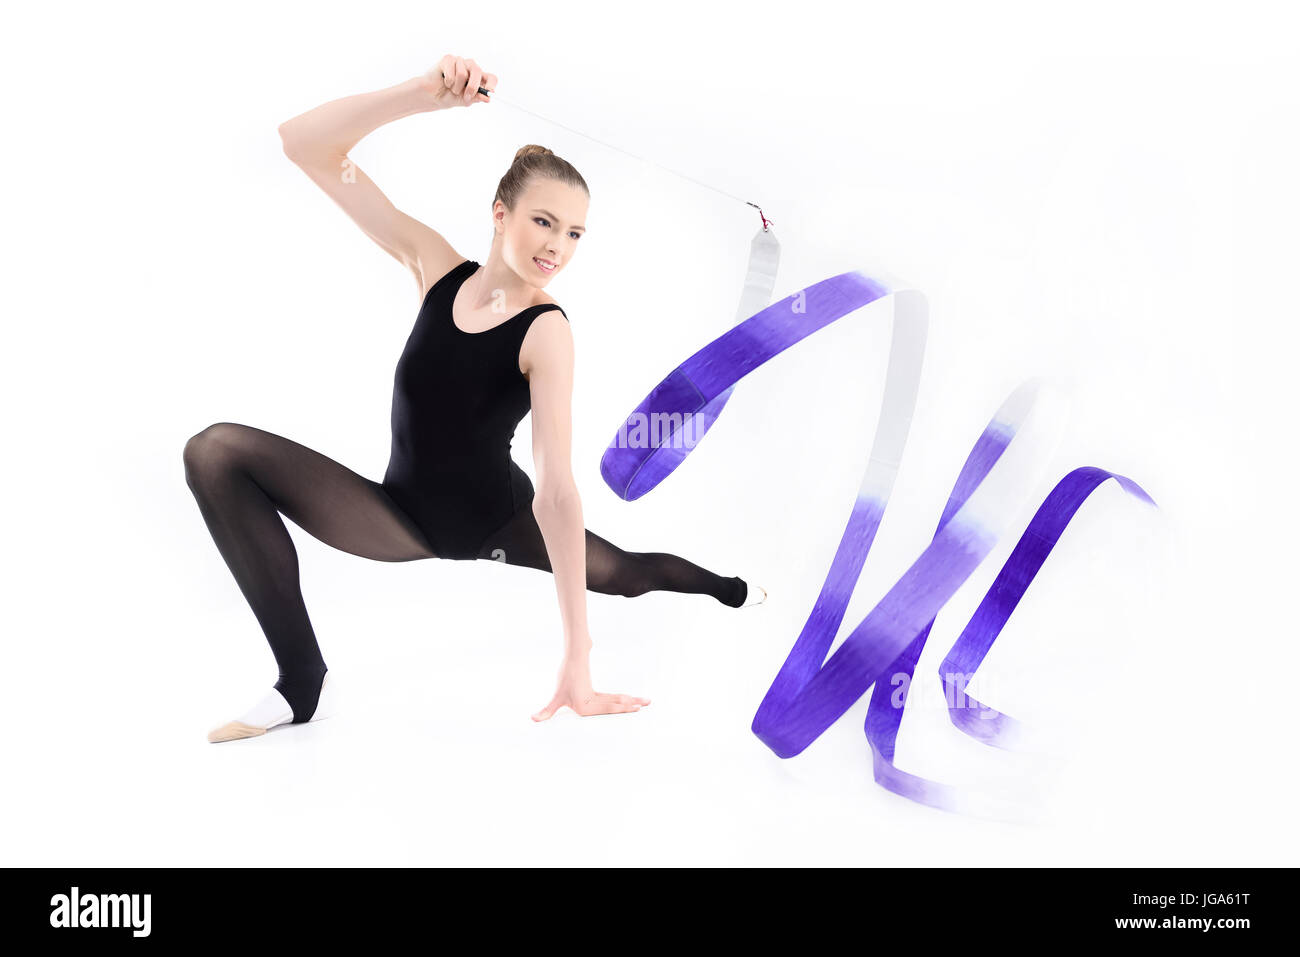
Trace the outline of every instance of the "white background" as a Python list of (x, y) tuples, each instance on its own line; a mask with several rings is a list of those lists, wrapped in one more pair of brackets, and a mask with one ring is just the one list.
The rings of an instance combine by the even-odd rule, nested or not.
[[(6, 732), (0, 855), (13, 865), (553, 864), (1294, 865), (1294, 440), (1297, 68), (1279, 5), (818, 3), (606, 5), (313, 3), (23, 5), (10, 12), (4, 39), (5, 593), (0, 698)], [(332, 550), (292, 525), (309, 611), (345, 706), (336, 718), (215, 747), (204, 736), (268, 690), (277, 672), (263, 636), (208, 534), (182, 473), (184, 441), (213, 421), (244, 422), (291, 437), (377, 480), (386, 467), (393, 368), (419, 305), (416, 282), (282, 155), (277, 124), (326, 100), (390, 86), (427, 69), (452, 51), (498, 74), (500, 94), (564, 127), (499, 103), (406, 118), (374, 131), (350, 154), (400, 208), (441, 231), (465, 257), (486, 257), (491, 195), (518, 146), (542, 142), (577, 165), (593, 192), (582, 251), (548, 290), (566, 307), (577, 342), (574, 460), (589, 528), (631, 550), (667, 550), (767, 585), (769, 603), (737, 612), (700, 595), (589, 596), (597, 689), (650, 696), (641, 714), (530, 721), (551, 694), (561, 643), (552, 576), (488, 562), (374, 563)], [(875, 786), (862, 726), (867, 696), (800, 756), (781, 761), (748, 730), (754, 712), (809, 612), (854, 499), (880, 395), (889, 313), (865, 309), (751, 374), (689, 464), (642, 501), (623, 503), (602, 484), (598, 458), (622, 418), (671, 367), (731, 325), (757, 216), (751, 208), (632, 156), (762, 204), (784, 246), (776, 297), (845, 270), (879, 265), (928, 292), (932, 319), (920, 399), (898, 486), (846, 619), (846, 635), (926, 544), (969, 447), (1004, 397), (1027, 376), (1044, 375), (1074, 390), (1073, 423), (1016, 525), (936, 621), (899, 742), (900, 767), (962, 787), (1036, 792), (1037, 818), (1017, 826), (931, 810)], [(1049, 735), (1051, 759), (988, 750), (950, 727), (935, 689), (937, 667), (1051, 484), (1079, 465), (1097, 465), (1137, 480), (1160, 505), (1151, 510), (1108, 481), (1083, 505), (990, 655), (971, 692)], [(527, 419), (514, 442), (518, 461), (533, 475)]]

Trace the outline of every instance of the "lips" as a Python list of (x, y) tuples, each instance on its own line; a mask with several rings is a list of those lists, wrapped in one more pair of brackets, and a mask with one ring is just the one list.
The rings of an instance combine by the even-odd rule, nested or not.
[(533, 260), (543, 272), (550, 273), (554, 271), (557, 268), (555, 264), (537, 257), (533, 257)]

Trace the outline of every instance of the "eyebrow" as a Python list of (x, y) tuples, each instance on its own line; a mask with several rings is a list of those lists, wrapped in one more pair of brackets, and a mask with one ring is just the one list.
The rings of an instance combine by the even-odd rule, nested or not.
[[(542, 213), (552, 220), (558, 220), (557, 216), (545, 209), (535, 209), (534, 212)], [(569, 227), (572, 229), (579, 229), (585, 231), (585, 226), (577, 225)]]

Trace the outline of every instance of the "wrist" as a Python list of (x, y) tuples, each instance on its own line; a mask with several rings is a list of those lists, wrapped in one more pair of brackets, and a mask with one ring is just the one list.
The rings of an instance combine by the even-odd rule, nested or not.
[(566, 640), (563, 661), (565, 667), (580, 665), (584, 666), (588, 663), (593, 644), (589, 636), (581, 638), (570, 638)]
[(440, 110), (444, 107), (439, 103), (438, 90), (428, 73), (410, 78), (401, 85), (417, 110), (423, 112)]

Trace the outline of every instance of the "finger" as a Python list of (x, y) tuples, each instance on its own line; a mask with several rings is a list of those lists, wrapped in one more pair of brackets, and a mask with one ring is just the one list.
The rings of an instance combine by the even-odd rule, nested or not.
[(448, 55), (444, 59), (441, 69), (445, 88), (450, 91), (454, 91), (455, 80), (458, 58), (453, 55)]
[(545, 721), (552, 717), (557, 709), (552, 705), (548, 705), (532, 715), (532, 720), (536, 722)]
[(463, 95), (466, 83), (468, 79), (468, 70), (464, 58), (456, 57), (453, 71), (452, 72), (450, 88), (458, 96)]
[(495, 93), (497, 87), (498, 77), (494, 74), (488, 73), (484, 75), (483, 87), (489, 91), (489, 93)]
[(614, 700), (607, 701), (602, 704), (603, 709), (602, 713), (609, 714), (623, 713), (632, 712), (638, 710), (640, 706), (633, 703)]
[(471, 103), (482, 95), (478, 91), (481, 85), (482, 71), (480, 67), (476, 64), (474, 60), (470, 59), (466, 61), (469, 69), (469, 77), (466, 88), (467, 103)]
[(557, 694), (544, 708), (537, 712), (532, 716), (534, 721), (543, 721), (548, 719), (554, 715), (563, 704), (561, 697)]
[(633, 696), (624, 694), (598, 693), (598, 698), (615, 701), (622, 704), (633, 704), (646, 705), (650, 703), (648, 698)]

